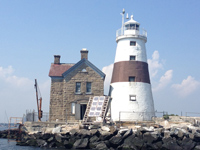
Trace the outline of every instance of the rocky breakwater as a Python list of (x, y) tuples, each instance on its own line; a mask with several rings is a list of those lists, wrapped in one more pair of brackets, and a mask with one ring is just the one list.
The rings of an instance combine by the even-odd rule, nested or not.
[(150, 149), (157, 150), (155, 149), (172, 150), (196, 150), (200, 149), (200, 127), (188, 126), (176, 127), (164, 128), (159, 125), (155, 126), (147, 127), (136, 126), (130, 129), (124, 128), (118, 128), (114, 126), (104, 126), (100, 128), (96, 129), (72, 129), (68, 132), (64, 133), (58, 131), (59, 127), (56, 128), (58, 132), (53, 134), (51, 133), (42, 133), (40, 132), (32, 134), (22, 134), (21, 142), (18, 142), (18, 145), (35, 146), (40, 147), (55, 148), (78, 149), (119, 149), (125, 150), (123, 149), (143, 150)]

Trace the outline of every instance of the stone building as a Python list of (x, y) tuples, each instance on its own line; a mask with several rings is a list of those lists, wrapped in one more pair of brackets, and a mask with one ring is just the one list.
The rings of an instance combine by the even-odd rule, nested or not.
[(50, 68), (49, 75), (51, 78), (51, 87), (50, 102), (49, 121), (55, 121), (57, 120), (66, 122), (67, 121), (82, 120), (86, 109), (88, 101), (90, 96), (99, 96), (104, 95), (104, 84), (105, 74), (95, 66), (88, 60), (88, 50), (82, 48), (81, 53), (81, 60), (75, 64), (60, 63), (60, 56), (55, 54), (54, 59), (54, 63), (52, 63)]

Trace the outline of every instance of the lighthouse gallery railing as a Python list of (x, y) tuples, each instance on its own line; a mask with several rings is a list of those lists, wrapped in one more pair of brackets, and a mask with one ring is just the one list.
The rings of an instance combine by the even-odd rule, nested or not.
[[(116, 37), (117, 37), (121, 36), (126, 35), (134, 35), (130, 33), (131, 34), (128, 33), (124, 34), (125, 32), (126, 29), (127, 31), (127, 28), (123, 27), (125, 28), (121, 28), (116, 31)], [(136, 31), (134, 34), (135, 36), (144, 37), (142, 38), (147, 38), (147, 31), (144, 29), (142, 29), (142, 31), (137, 33)], [(130, 30), (136, 30), (134, 29), (129, 29)]]

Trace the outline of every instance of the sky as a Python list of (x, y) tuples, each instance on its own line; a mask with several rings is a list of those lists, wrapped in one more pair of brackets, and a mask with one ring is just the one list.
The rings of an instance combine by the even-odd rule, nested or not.
[(172, 114), (185, 115), (186, 112), (193, 112), (200, 113), (200, 71), (199, 67), (200, 61), (199, 57), (200, 55), (200, 21), (199, 17), (200, 13), (200, 0), (166, 0), (127, 0), (123, 1), (117, 0), (78, 0), (74, 1), (66, 0), (29, 0), (31, 1), (23, 0), (0, 0), (0, 101), (0, 122), (7, 122), (7, 118), (12, 117), (21, 117), (28, 110), (37, 109), (34, 85), (34, 80), (37, 79), (43, 100), (42, 107), (44, 112), (49, 112), (50, 88), (51, 81), (48, 75), (51, 63), (54, 61), (54, 55), (61, 55), (61, 63), (77, 63), (80, 59), (80, 50), (86, 47), (89, 51), (89, 61), (105, 73), (106, 73), (105, 88), (105, 94), (108, 94), (108, 90), (116, 51), (116, 32), (121, 26), (121, 14), (123, 7), (128, 15), (133, 15), (135, 20), (139, 22), (141, 28), (147, 29), (147, 39), (146, 48), (154, 102), (156, 111), (166, 111)]

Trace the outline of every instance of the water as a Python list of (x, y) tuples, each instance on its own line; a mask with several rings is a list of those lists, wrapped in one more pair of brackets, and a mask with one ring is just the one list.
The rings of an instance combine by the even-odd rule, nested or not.
[[(64, 149), (56, 148), (43, 148), (28, 146), (20, 146), (16, 145), (16, 141), (15, 140), (11, 140), (0, 138), (0, 150), (62, 150)], [(0, 125), (0, 131), (8, 129), (7, 127), (1, 127)]]
[[(15, 140), (11, 140), (0, 138), (0, 150), (45, 150), (42, 148), (27, 146), (20, 146), (16, 145), (16, 144)], [(0, 127), (0, 131), (8, 129), (5, 127)]]

